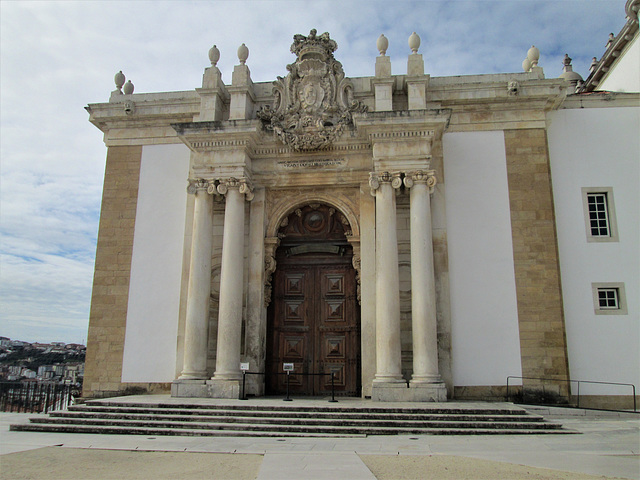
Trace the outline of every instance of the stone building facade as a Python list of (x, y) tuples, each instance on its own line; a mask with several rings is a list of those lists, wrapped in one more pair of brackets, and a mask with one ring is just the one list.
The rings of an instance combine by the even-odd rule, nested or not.
[[(103, 131), (108, 149), (88, 341), (85, 396), (113, 395), (133, 386), (181, 397), (238, 398), (242, 377), (241, 364), (248, 368), (247, 393), (258, 396), (284, 393), (287, 379), (294, 395), (324, 395), (331, 391), (381, 401), (443, 401), (449, 398), (502, 399), (507, 381), (542, 386), (564, 397), (570, 393), (570, 364), (556, 212), (559, 194), (552, 180), (552, 148), (566, 149), (566, 145), (550, 145), (552, 116), (571, 105), (572, 86), (566, 79), (545, 79), (532, 47), (526, 72), (437, 78), (425, 73), (418, 35), (410, 36), (406, 75), (392, 75), (385, 37), (379, 37), (374, 77), (347, 78), (334, 54), (338, 44), (329, 35), (312, 30), (309, 35), (295, 35), (291, 50), (295, 59), (274, 82), (253, 83), (247, 63), (248, 49), (240, 46), (231, 84), (225, 84), (216, 65), (220, 54), (214, 46), (200, 88), (184, 92), (133, 94), (119, 75), (109, 102), (87, 106), (91, 122)], [(634, 96), (608, 103), (637, 117)], [(617, 132), (628, 141), (627, 126)], [(282, 368), (293, 363), (289, 378)], [(636, 304), (628, 306), (634, 319)]]

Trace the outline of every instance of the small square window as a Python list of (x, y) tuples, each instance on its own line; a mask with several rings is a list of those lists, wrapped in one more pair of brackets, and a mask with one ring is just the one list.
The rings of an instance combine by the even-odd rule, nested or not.
[(592, 287), (595, 314), (627, 314), (626, 299), (623, 283), (617, 283), (608, 282), (604, 283), (593, 283)]
[(616, 310), (619, 309), (619, 300), (618, 302), (619, 294), (619, 290), (616, 288), (599, 288), (598, 293), (599, 305), (600, 309), (612, 309)]
[(615, 213), (613, 201), (613, 192), (611, 187), (584, 187), (582, 191), (587, 237), (587, 242), (605, 242), (618, 241), (617, 225), (615, 219)]

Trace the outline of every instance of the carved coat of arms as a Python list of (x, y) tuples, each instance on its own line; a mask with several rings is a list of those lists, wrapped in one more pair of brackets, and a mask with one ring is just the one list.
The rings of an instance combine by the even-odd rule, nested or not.
[(298, 151), (318, 150), (329, 147), (343, 132), (346, 126), (352, 124), (351, 113), (366, 111), (367, 107), (359, 101), (354, 100), (352, 83), (345, 77), (341, 63), (334, 59), (333, 53), (337, 48), (337, 44), (326, 32), (318, 36), (314, 28), (308, 36), (295, 35), (291, 50), (297, 57), (296, 62), (287, 66), (289, 73), (285, 78), (279, 77), (274, 83), (274, 102), (272, 106), (263, 106), (257, 114), (268, 130), (272, 130), (283, 143)]

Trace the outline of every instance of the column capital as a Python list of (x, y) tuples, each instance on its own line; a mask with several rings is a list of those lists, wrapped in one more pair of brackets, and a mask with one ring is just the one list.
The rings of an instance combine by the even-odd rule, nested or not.
[(429, 193), (432, 194), (436, 185), (437, 181), (434, 170), (418, 170), (405, 173), (404, 184), (407, 188), (411, 188), (415, 184), (422, 184), (426, 185), (429, 189)]
[(217, 192), (222, 195), (226, 195), (229, 189), (238, 189), (239, 193), (245, 195), (246, 200), (250, 201), (254, 198), (253, 187), (249, 179), (242, 177), (241, 178), (229, 177), (230, 178), (220, 179), (217, 188)]
[(213, 194), (216, 193), (216, 188), (215, 181), (199, 178), (197, 179), (189, 179), (188, 182), (187, 193), (194, 194), (199, 191), (205, 191), (209, 194)]
[(395, 189), (399, 189), (402, 185), (402, 172), (370, 172), (369, 179), (369, 185), (371, 189), (371, 195), (375, 197), (375, 191), (379, 189), (382, 184), (390, 184)]

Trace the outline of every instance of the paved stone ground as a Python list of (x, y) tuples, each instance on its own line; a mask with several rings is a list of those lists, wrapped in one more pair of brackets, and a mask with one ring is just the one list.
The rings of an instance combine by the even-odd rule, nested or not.
[(606, 414), (592, 415), (585, 411), (558, 409), (537, 409), (535, 413), (543, 413), (582, 433), (578, 435), (454, 436), (380, 436), (361, 438), (271, 438), (215, 437), (162, 437), (11, 432), (7, 429), (11, 423), (27, 422), (31, 414), (0, 414), (0, 479), (69, 479), (74, 478), (99, 479), (159, 479), (300, 480), (323, 479), (376, 480), (435, 479), (514, 479), (518, 480), (615, 478), (640, 479), (640, 416)]

